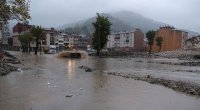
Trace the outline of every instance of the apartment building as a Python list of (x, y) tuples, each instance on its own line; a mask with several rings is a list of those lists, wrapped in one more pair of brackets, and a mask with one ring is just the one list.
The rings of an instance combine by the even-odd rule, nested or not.
[[(13, 49), (19, 51), (21, 47), (21, 44), (18, 38), (18, 37), (26, 32), (30, 32), (32, 27), (32, 25), (25, 24), (21, 23), (17, 23), (13, 28), (12, 40), (13, 42)], [(55, 39), (58, 35), (57, 29), (56, 31), (54, 28), (43, 28), (43, 36), (40, 43), (41, 47), (40, 49), (39, 47), (39, 50), (43, 48), (44, 47), (49, 47), (51, 45), (55, 45)], [(30, 45), (31, 49), (30, 47), (31, 51), (34, 51), (36, 46), (36, 42), (34, 41), (32, 41)]]
[[(68, 47), (76, 49), (86, 49), (88, 44), (88, 38), (79, 35), (66, 33), (60, 32), (53, 28), (43, 28), (43, 33), (41, 37), (42, 37), (40, 42), (41, 48), (39, 48), (39, 50), (44, 48), (46, 47), (50, 47), (50, 45), (55, 45), (58, 51), (64, 50), (65, 47)], [(12, 38), (14, 50), (15, 50), (19, 51), (21, 47), (21, 44), (18, 38), (18, 37), (26, 32), (30, 32), (32, 25), (25, 24), (19, 23), (17, 23), (13, 28), (13, 34)], [(31, 45), (31, 51), (35, 50), (36, 45), (35, 41), (32, 41), (30, 47)]]
[[(188, 38), (188, 32), (182, 31), (183, 30), (178, 30), (173, 27), (169, 26), (165, 26), (163, 27), (159, 27), (161, 28), (157, 30), (156, 33), (155, 39), (158, 38), (156, 37), (161, 37), (163, 38), (163, 42), (161, 47), (161, 51), (168, 51), (180, 49), (184, 47), (184, 43)], [(159, 51), (159, 47), (156, 44), (156, 39), (155, 41), (154, 39), (154, 45), (153, 43), (152, 50), (153, 52), (157, 52)]]
[(32, 27), (31, 25), (20, 23), (18, 23), (13, 27), (12, 32), (13, 30), (12, 38), (13, 42), (13, 46), (14, 50), (18, 50), (19, 51), (21, 47), (21, 44), (18, 38), (18, 37), (26, 32), (30, 32), (30, 31)]
[(135, 29), (134, 31), (120, 32), (114, 33), (108, 36), (107, 47), (106, 45), (107, 49), (114, 50), (119, 50), (134, 51), (142, 51), (144, 48), (144, 36), (143, 32), (139, 29)]
[(44, 35), (42, 41), (42, 45), (45, 47), (49, 47), (51, 45), (55, 45), (56, 43), (55, 44), (56, 38), (57, 38), (59, 34), (58, 31), (53, 28), (43, 28), (43, 31)]
[(69, 47), (76, 49), (87, 49), (88, 42), (89, 38), (84, 36), (71, 34), (69, 37)]
[(81, 37), (79, 40), (79, 48), (82, 49), (87, 49), (89, 38), (87, 37)]

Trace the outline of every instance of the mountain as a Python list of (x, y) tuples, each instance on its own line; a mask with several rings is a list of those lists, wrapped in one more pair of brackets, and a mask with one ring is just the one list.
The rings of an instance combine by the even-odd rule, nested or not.
[[(120, 12), (112, 13), (106, 14), (108, 13), (102, 13), (101, 15), (108, 17), (109, 21), (111, 21), (112, 25), (111, 28), (112, 32), (123, 31), (127, 31), (132, 30), (136, 28), (138, 28), (142, 30), (144, 32), (146, 32), (150, 30), (155, 30), (159, 28), (161, 26), (165, 26), (165, 25), (169, 26), (169, 24), (164, 23), (153, 20), (145, 17), (139, 14), (132, 12), (126, 11), (122, 11)], [(76, 23), (65, 25), (59, 28), (59, 29), (64, 30), (68, 32), (73, 33), (73, 32), (79, 34), (88, 34), (93, 32), (94, 30), (92, 23), (95, 22), (96, 18), (97, 17), (91, 17), (93, 18), (86, 19)], [(185, 30), (190, 33), (188, 34), (191, 36), (198, 35), (198, 33), (191, 31)]]
[[(93, 32), (94, 30), (92, 23), (96, 21), (96, 17), (91, 17), (93, 18), (90, 18), (86, 20), (81, 21), (77, 23), (74, 23), (62, 26), (63, 27), (59, 27), (59, 29), (64, 30), (68, 32), (73, 33), (73, 32), (79, 34), (88, 34)], [(112, 32), (123, 31), (127, 30), (128, 31), (132, 29), (133, 29), (133, 27), (129, 25), (126, 23), (125, 23), (119, 19), (110, 15), (111, 14), (102, 13), (101, 16), (109, 17), (108, 18), (109, 20), (112, 24), (111, 28)]]
[(146, 32), (153, 29), (154, 30), (158, 29), (160, 26), (165, 25), (169, 25), (161, 22), (158, 22), (151, 19), (145, 17), (139, 14), (133, 12), (125, 11), (120, 11), (122, 12), (111, 13), (111, 17), (112, 16), (119, 19), (125, 23), (130, 25), (131, 26), (135, 28), (138, 28), (144, 31), (145, 32)]

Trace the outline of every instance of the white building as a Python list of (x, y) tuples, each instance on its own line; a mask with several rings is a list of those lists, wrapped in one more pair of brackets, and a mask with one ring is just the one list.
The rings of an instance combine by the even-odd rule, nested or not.
[(117, 50), (119, 49), (119, 50), (123, 49), (127, 50), (142, 51), (144, 48), (144, 35), (142, 31), (138, 29), (136, 29), (133, 31), (120, 32), (114, 33), (108, 36), (107, 47), (106, 45), (107, 49), (112, 49), (110, 50), (114, 49)]
[(65, 33), (60, 33), (56, 36), (55, 40), (55, 44), (57, 48), (61, 51), (61, 50), (65, 50), (63, 49), (69, 45), (69, 35)]
[(114, 33), (108, 36), (107, 48), (123, 47), (134, 47), (134, 32), (117, 32), (119, 33)]

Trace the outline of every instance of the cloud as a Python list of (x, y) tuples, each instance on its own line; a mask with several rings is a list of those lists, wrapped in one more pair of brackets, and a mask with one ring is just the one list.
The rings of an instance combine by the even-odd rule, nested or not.
[(136, 12), (146, 17), (173, 25), (179, 28), (181, 28), (190, 29), (195, 31), (200, 32), (200, 25), (199, 21), (200, 17), (200, 13), (199, 8), (200, 0), (32, 0), (31, 3), (31, 13), (30, 11), (32, 18), (31, 23), (34, 24), (42, 25), (48, 27), (56, 27), (61, 25), (78, 21), (90, 17), (95, 16), (97, 12), (101, 12), (99, 13), (106, 12), (104, 13), (110, 12), (121, 11), (126, 10)]

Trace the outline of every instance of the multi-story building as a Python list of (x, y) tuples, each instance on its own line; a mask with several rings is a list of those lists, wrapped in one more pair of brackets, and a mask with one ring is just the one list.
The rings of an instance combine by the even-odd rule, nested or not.
[(82, 37), (77, 35), (71, 34), (69, 38), (69, 47), (77, 49), (78, 47), (79, 49), (79, 39)]
[[(65, 47), (68, 48), (82, 49), (86, 49), (88, 44), (88, 41), (86, 37), (83, 37), (79, 35), (65, 33), (59, 32), (53, 28), (43, 28), (43, 32), (41, 37), (40, 44), (38, 50), (42, 49), (46, 47), (49, 48), (51, 44), (52, 45), (55, 45), (57, 49), (57, 51), (60, 51), (64, 49)], [(15, 50), (20, 50), (21, 46), (21, 44), (18, 38), (18, 37), (26, 32), (30, 32), (30, 31), (32, 27), (33, 26), (25, 24), (19, 23), (17, 23), (13, 28), (13, 38), (12, 36), (13, 41), (13, 45), (15, 48)], [(34, 51), (36, 46), (36, 45), (35, 41), (32, 41), (30, 47), (31, 47), (31, 51)]]
[(108, 36), (107, 47), (107, 49), (116, 50), (124, 50), (131, 51), (129, 50), (136, 51), (142, 51), (144, 48), (144, 35), (142, 31), (138, 29), (133, 30), (135, 31), (126, 32), (122, 32), (114, 33)]
[(161, 28), (157, 30), (156, 33), (156, 34), (153, 46), (152, 45), (152, 50), (153, 52), (157, 52), (159, 51), (159, 47), (156, 44), (156, 39), (157, 37), (161, 37), (163, 38), (163, 42), (161, 47), (161, 51), (169, 51), (183, 48), (184, 46), (184, 40), (185, 42), (188, 38), (188, 32), (182, 31), (183, 30), (178, 30), (173, 27), (167, 26), (163, 27), (159, 27)]
[(20, 50), (21, 44), (18, 38), (19, 36), (26, 32), (30, 32), (30, 31), (32, 27), (31, 25), (21, 23), (17, 23), (13, 28), (13, 36), (12, 34), (13, 44), (14, 50)]
[(60, 51), (61, 51), (65, 49), (66, 48), (68, 48), (69, 44), (69, 34), (58, 32), (60, 33), (56, 36), (55, 40), (55, 44), (59, 52)]
[[(13, 33), (12, 37), (14, 50), (18, 50), (19, 51), (21, 47), (21, 44), (18, 38), (18, 37), (26, 32), (30, 32), (30, 31), (32, 27), (32, 25), (24, 24), (21, 23), (17, 23), (13, 28)], [(58, 35), (57, 29), (56, 31), (54, 28), (46, 29), (48, 28), (43, 28), (43, 36), (40, 43), (41, 47), (42, 48), (37, 49), (39, 50), (43, 48), (44, 47), (49, 47), (51, 45), (55, 45), (55, 39)], [(30, 45), (30, 50), (33, 51), (34, 51), (36, 46), (36, 42), (34, 41), (32, 41)]]
[(87, 49), (88, 43), (89, 38), (87, 37), (81, 37), (79, 40), (79, 48), (82, 49)]
[(51, 45), (56, 45), (55, 40), (56, 42), (56, 38), (57, 38), (59, 34), (58, 31), (53, 28), (43, 28), (44, 38), (43, 36), (42, 43), (43, 47), (49, 47)]

